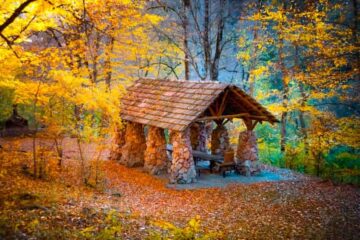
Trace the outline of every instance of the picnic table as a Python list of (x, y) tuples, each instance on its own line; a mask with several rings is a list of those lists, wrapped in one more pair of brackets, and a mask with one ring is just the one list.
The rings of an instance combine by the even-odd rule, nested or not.
[[(210, 163), (210, 171), (211, 173), (213, 169), (216, 164), (217, 163), (221, 164), (224, 160), (224, 157), (221, 155), (214, 155), (203, 152), (196, 150), (194, 150), (192, 151), (195, 163), (196, 166), (197, 164), (197, 162), (200, 161), (209, 161)], [(165, 149), (171, 153), (173, 150), (173, 148), (171, 144), (167, 144), (167, 148)]]

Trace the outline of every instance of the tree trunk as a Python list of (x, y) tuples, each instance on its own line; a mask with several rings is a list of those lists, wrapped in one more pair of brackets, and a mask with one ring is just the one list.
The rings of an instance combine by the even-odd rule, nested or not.
[[(353, 13), (353, 22), (352, 31), (354, 46), (359, 46), (358, 39), (358, 5), (357, 1), (359, 0), (354, 0), (352, 1)], [(360, 54), (358, 50), (355, 55), (355, 67), (359, 72), (360, 66)], [(356, 74), (355, 77), (355, 81), (358, 81), (359, 79), (359, 74)]]
[(286, 149), (286, 136), (287, 134), (286, 129), (286, 125), (287, 121), (286, 120), (287, 116), (287, 112), (285, 111), (284, 111), (281, 116), (281, 140), (280, 142), (281, 152), (284, 153)]
[[(257, 63), (257, 43), (256, 45), (257, 37), (258, 37), (257, 30), (256, 26), (254, 26), (254, 28), (253, 33), (254, 31), (253, 38), (253, 49), (252, 47), (253, 53), (250, 55), (254, 57), (253, 58), (251, 61), (251, 65), (249, 69), (249, 72), (255, 68)], [(249, 92), (250, 96), (254, 96), (254, 86), (255, 88), (254, 76), (251, 76), (251, 78), (249, 78)]]
[(207, 78), (210, 74), (209, 75), (209, 71), (211, 68), (211, 48), (209, 40), (210, 31), (209, 28), (209, 0), (205, 0), (204, 3), (204, 25), (203, 42), (204, 60), (205, 78)]
[[(37, 107), (38, 97), (41, 85), (41, 82), (39, 82), (38, 85), (37, 90), (34, 97), (33, 110), (33, 117), (35, 121), (35, 127), (32, 140), (33, 159), (33, 177), (36, 178), (37, 178), (38, 174), (37, 167), (38, 169), (37, 162), (37, 158), (36, 143), (38, 127), (38, 124), (36, 118)], [(16, 107), (14, 110), (17, 111)]]
[(12, 23), (16, 20), (16, 18), (20, 17), (23, 12), (24, 9), (31, 3), (37, 1), (35, 0), (27, 0), (18, 6), (13, 12), (10, 17), (5, 20), (0, 26), (0, 33), (1, 33)]
[(222, 52), (223, 34), (225, 25), (224, 22), (224, 18), (223, 14), (224, 10), (225, 0), (220, 0), (220, 4), (219, 15), (217, 32), (216, 39), (215, 51), (213, 60), (211, 65), (210, 76), (210, 80), (216, 81), (218, 80), (219, 70), (219, 65)]
[[(299, 118), (301, 133), (304, 143), (304, 149), (306, 154), (308, 154), (309, 146), (308, 148), (307, 132), (305, 120), (304, 116), (304, 112), (301, 108), (299, 111)], [(302, 108), (305, 107), (305, 106), (307, 99), (303, 84), (303, 83), (299, 81), (298, 84), (299, 84), (299, 88), (302, 99), (301, 100), (301, 106)], [(300, 72), (299, 59), (299, 50), (297, 44), (295, 47), (295, 68), (296, 72)]]
[(281, 68), (282, 76), (283, 89), (282, 96), (282, 105), (284, 109), (281, 115), (281, 143), (280, 141), (281, 152), (284, 153), (286, 148), (287, 133), (286, 131), (287, 117), (288, 111), (287, 113), (288, 101), (288, 96), (289, 88), (287, 80), (287, 72), (282, 55), (282, 45), (279, 49), (279, 59)]
[[(302, 137), (304, 142), (304, 149), (306, 154), (308, 154), (309, 148), (307, 133), (306, 125), (305, 120), (304, 113), (301, 109), (299, 112), (299, 119), (301, 130)], [(301, 107), (305, 107), (306, 99), (307, 99), (306, 96), (305, 91), (304, 91), (302, 83), (299, 83), (299, 87), (302, 98), (301, 101)]]
[(106, 47), (106, 54), (105, 52), (106, 58), (104, 63), (105, 75), (105, 82), (108, 89), (110, 92), (111, 86), (112, 71), (111, 60), (111, 55), (113, 50), (114, 42), (114, 38), (112, 37), (108, 37), (110, 38), (109, 41), (108, 45)]
[(185, 76), (185, 80), (189, 80), (190, 78), (189, 60), (189, 56), (188, 37), (188, 27), (189, 23), (187, 14), (190, 1), (188, 0), (183, 0), (183, 23), (184, 37), (183, 41), (184, 49), (184, 60)]
[[(284, 49), (284, 35), (283, 37), (284, 30), (282, 26), (282, 23), (280, 23), (279, 27), (279, 47), (278, 51), (279, 59), (280, 70), (282, 74), (282, 83), (283, 87), (282, 91), (282, 105), (284, 109), (281, 115), (281, 133), (280, 148), (282, 153), (284, 153), (286, 149), (287, 134), (286, 130), (287, 118), (288, 97), (289, 89), (288, 83), (289, 79), (288, 78), (288, 74), (285, 63), (284, 54), (283, 47)], [(283, 12), (286, 10), (284, 5), (283, 7)]]
[(58, 160), (58, 167), (61, 168), (62, 168), (63, 158), (63, 149), (62, 145), (63, 137), (60, 141), (60, 142), (58, 141), (57, 136), (55, 136), (54, 141), (57, 154)]
[[(258, 58), (258, 48), (257, 44), (258, 38), (258, 27), (256, 23), (254, 23), (253, 34), (253, 38), (252, 51), (251, 55), (253, 59), (249, 60), (251, 61), (250, 65), (249, 72), (255, 68), (257, 64)], [(254, 80), (255, 80), (253, 76), (252, 76), (251, 80), (249, 77), (249, 93), (252, 97), (254, 94), (255, 83)], [(262, 1), (258, 0), (256, 4), (256, 10), (259, 14), (260, 13), (262, 6)]]
[(97, 83), (98, 70), (97, 66), (98, 62), (98, 51), (100, 46), (100, 42), (101, 38), (99, 33), (97, 32), (96, 31), (95, 47), (92, 58), (93, 62), (92, 67), (92, 79), (91, 79), (93, 83)]

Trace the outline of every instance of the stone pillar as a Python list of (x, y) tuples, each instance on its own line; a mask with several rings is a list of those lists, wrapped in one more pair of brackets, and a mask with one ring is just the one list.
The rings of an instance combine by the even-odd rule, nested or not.
[(196, 123), (195, 123), (191, 125), (190, 130), (190, 137), (191, 145), (192, 149), (197, 149), (197, 148), (199, 144), (199, 131), (200, 129), (198, 124)]
[(122, 155), (121, 150), (122, 148), (125, 144), (125, 126), (124, 126), (121, 128), (117, 126), (115, 130), (115, 136), (113, 137), (112, 144), (113, 144), (112, 147), (109, 158), (111, 160), (118, 161), (120, 160)]
[(190, 136), (192, 149), (194, 149), (202, 152), (206, 152), (207, 150), (207, 131), (205, 123), (201, 122), (202, 123), (195, 123), (191, 126), (190, 131)]
[(195, 166), (193, 158), (191, 145), (190, 138), (190, 131), (188, 127), (184, 132), (172, 131), (172, 142), (173, 148), (172, 159), (172, 163), (170, 171), (170, 183), (177, 183), (182, 184), (191, 183), (196, 181), (196, 173)]
[(199, 123), (199, 128), (198, 143), (198, 147), (195, 149), (202, 152), (207, 152), (207, 134), (206, 127), (205, 123)]
[(209, 143), (210, 142), (211, 144), (211, 138), (212, 134), (214, 127), (213, 129), (214, 122), (212, 121), (208, 122), (206, 122), (205, 127), (206, 135), (207, 139), (207, 143)]
[(146, 144), (144, 132), (143, 125), (137, 123), (129, 122), (128, 122), (126, 126), (125, 135), (125, 144), (122, 148), (121, 150), (122, 154), (120, 161), (120, 163), (126, 166), (130, 167), (134, 167), (143, 166), (144, 162), (144, 153), (146, 148)]
[(147, 138), (145, 155), (144, 156), (144, 161), (145, 159), (144, 166), (145, 170), (149, 172), (151, 174), (155, 175), (159, 174), (162, 170), (166, 170), (166, 169), (168, 162), (166, 148), (166, 143), (165, 134), (163, 129), (151, 126), (149, 126), (148, 130), (148, 134)]
[(247, 176), (256, 173), (260, 171), (260, 167), (258, 161), (258, 155), (257, 138), (255, 132), (250, 130), (246, 130), (248, 131), (244, 131), (239, 134), (237, 151), (236, 154), (236, 159), (242, 170)]
[(229, 137), (228, 132), (224, 125), (217, 125), (217, 127), (212, 131), (211, 140), (211, 153), (215, 155), (223, 155), (225, 151), (229, 148), (230, 148)]

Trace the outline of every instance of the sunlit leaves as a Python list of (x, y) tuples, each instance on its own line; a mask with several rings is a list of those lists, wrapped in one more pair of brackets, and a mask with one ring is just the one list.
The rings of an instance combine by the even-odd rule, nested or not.
[[(348, 136), (355, 138), (354, 132), (358, 132), (359, 124), (356, 117), (357, 111), (355, 106), (359, 99), (353, 89), (357, 87), (358, 71), (359, 66), (358, 59), (359, 47), (357, 43), (355, 22), (350, 17), (354, 17), (350, 9), (355, 7), (348, 3), (336, 3), (326, 0), (322, 0), (314, 4), (305, 1), (301, 7), (295, 1), (285, 2), (281, 1), (265, 2), (249, 11), (249, 16), (241, 18), (248, 24), (244, 24), (248, 29), (239, 40), (240, 53), (238, 55), (249, 75), (248, 84), (255, 86), (254, 96), (267, 106), (269, 110), (277, 116), (285, 119), (284, 123), (288, 141), (286, 154), (293, 158), (301, 156), (301, 151), (310, 152), (303, 161), (305, 168), (315, 164), (323, 164), (325, 156), (340, 146), (349, 146), (356, 152), (358, 148)], [(267, 142), (269, 149), (273, 142)], [(265, 65), (269, 70), (262, 71)]]

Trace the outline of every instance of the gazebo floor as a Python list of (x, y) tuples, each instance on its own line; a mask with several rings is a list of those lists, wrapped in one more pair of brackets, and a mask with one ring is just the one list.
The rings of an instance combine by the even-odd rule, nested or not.
[[(265, 167), (265, 169), (255, 176), (246, 176), (237, 174), (234, 172), (228, 173), (225, 178), (219, 173), (210, 173), (210, 171), (206, 169), (206, 162), (202, 162), (201, 165), (204, 169), (201, 170), (200, 176), (197, 177), (197, 182), (189, 184), (168, 184), (167, 187), (175, 189), (190, 189), (213, 188), (221, 188), (225, 187), (229, 184), (249, 184), (265, 182), (290, 181), (295, 181), (300, 179), (304, 175), (294, 173), (294, 172), (288, 169), (273, 168), (269, 169)], [(166, 177), (165, 175), (162, 175), (161, 178)]]

